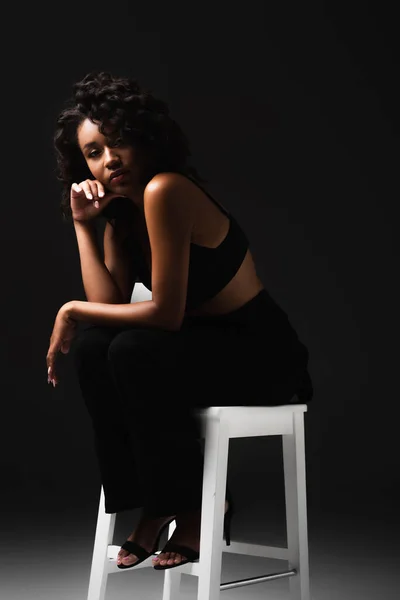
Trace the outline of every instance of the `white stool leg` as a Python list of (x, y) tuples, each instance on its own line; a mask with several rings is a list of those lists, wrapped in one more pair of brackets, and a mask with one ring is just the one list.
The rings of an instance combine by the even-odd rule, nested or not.
[(163, 600), (178, 600), (180, 595), (181, 573), (177, 572), (173, 570), (166, 570), (164, 576)]
[(291, 600), (310, 600), (307, 522), (306, 479), (304, 429), (304, 413), (298, 413), (293, 415), (293, 435), (282, 435), (286, 507), (287, 540), (288, 544), (289, 568), (297, 569), (297, 575), (289, 578)]
[(102, 485), (101, 490), (98, 514), (96, 530), (89, 585), (87, 600), (104, 600), (108, 573), (107, 564), (108, 560), (107, 555), (108, 545), (112, 543), (112, 539), (114, 531), (116, 514), (107, 514), (105, 511), (105, 499)]
[(223, 534), (223, 525), (226, 485), (229, 444), (228, 430), (223, 418), (221, 419), (217, 412), (208, 419), (205, 434), (204, 467), (202, 501), (200, 548), (200, 568), (198, 580), (198, 593), (197, 600), (219, 600), (220, 594)]
[[(164, 574), (164, 578), (163, 593), (162, 600), (178, 600), (180, 593), (181, 573), (174, 570), (166, 570)], [(176, 522), (174, 521), (169, 525), (168, 532), (168, 539), (171, 537), (176, 527)]]

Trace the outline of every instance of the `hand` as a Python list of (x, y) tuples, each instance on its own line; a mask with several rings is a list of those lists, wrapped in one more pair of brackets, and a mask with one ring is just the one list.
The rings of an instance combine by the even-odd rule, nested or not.
[(77, 321), (73, 320), (69, 315), (69, 305), (67, 303), (58, 311), (50, 340), (50, 344), (47, 355), (48, 379), (48, 383), (52, 383), (54, 388), (58, 382), (58, 378), (55, 371), (55, 363), (57, 354), (60, 350), (64, 354), (68, 353), (70, 349), (71, 343), (76, 334), (77, 325)]
[(88, 221), (99, 215), (100, 212), (109, 204), (112, 199), (123, 196), (120, 193), (108, 192), (98, 180), (93, 180), (87, 179), (78, 184), (72, 183), (70, 194), (70, 201), (72, 216), (75, 221)]

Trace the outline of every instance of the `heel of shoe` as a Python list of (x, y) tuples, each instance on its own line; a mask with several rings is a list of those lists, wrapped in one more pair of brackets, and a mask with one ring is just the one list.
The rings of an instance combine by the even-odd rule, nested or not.
[(233, 513), (233, 509), (232, 504), (230, 504), (227, 511), (224, 516), (224, 532), (226, 545), (229, 546), (231, 542), (231, 522)]

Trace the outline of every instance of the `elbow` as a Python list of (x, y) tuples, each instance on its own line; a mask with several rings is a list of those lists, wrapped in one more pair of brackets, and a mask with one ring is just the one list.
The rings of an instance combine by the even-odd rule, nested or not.
[(161, 328), (172, 332), (177, 331), (181, 329), (183, 323), (184, 315), (183, 311), (178, 313), (176, 310), (164, 309), (156, 305), (154, 306), (158, 316), (157, 320)]

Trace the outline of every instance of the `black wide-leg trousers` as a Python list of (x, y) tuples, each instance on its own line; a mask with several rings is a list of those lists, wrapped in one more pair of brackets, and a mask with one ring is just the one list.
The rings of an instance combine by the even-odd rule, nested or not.
[(71, 349), (82, 395), (93, 425), (94, 444), (104, 490), (106, 513), (112, 513), (142, 507), (145, 514), (154, 516), (173, 515), (181, 511), (199, 508), (201, 504), (203, 461), (199, 424), (194, 413), (197, 407), (241, 405), (277, 405), (291, 402), (307, 369), (308, 352), (288, 323), (284, 313), (278, 309), (271, 312), (271, 300), (265, 290), (239, 310), (222, 316), (186, 318), (179, 332), (146, 327), (113, 327), (85, 325), (74, 340)]

